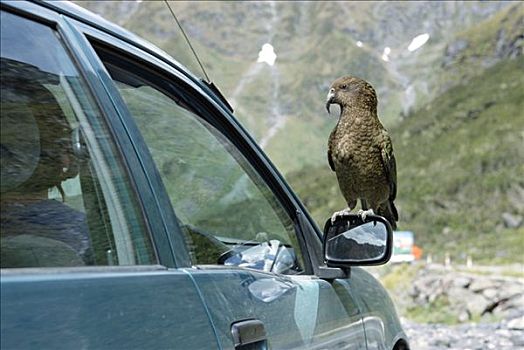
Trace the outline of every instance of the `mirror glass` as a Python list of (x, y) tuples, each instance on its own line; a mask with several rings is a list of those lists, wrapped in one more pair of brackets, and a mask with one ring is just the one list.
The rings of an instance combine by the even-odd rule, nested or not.
[(381, 222), (375, 221), (361, 224), (337, 235), (327, 240), (326, 245), (326, 257), (328, 260), (349, 261), (358, 261), (363, 262), (381, 259), (387, 253), (387, 237), (388, 233), (386, 225)]

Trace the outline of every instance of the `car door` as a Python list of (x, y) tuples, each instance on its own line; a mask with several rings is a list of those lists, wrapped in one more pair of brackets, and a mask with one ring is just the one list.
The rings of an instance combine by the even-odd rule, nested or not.
[(23, 2), (1, 2), (1, 17), (1, 235), (1, 305), (0, 340), (2, 349), (161, 349), (220, 348), (205, 306), (190, 274), (175, 267), (175, 262), (158, 202), (127, 134), (105, 92), (101, 92), (93, 71), (85, 65), (69, 26), (61, 15), (35, 4)]
[(362, 349), (366, 347), (361, 315), (353, 294), (350, 280), (323, 280), (314, 275), (321, 243), (317, 232), (301, 206), (248, 135), (227, 112), (226, 107), (210, 90), (163, 55), (114, 38), (106, 33), (81, 24), (75, 23), (93, 49), (86, 54), (97, 71), (133, 138), (134, 145), (147, 145), (147, 151), (140, 149), (142, 159), (151, 167), (146, 169), (153, 178), (156, 171), (163, 184), (155, 187), (158, 197), (166, 196), (171, 204), (163, 206), (164, 218), (174, 217), (179, 230), (173, 230), (172, 236), (182, 235), (182, 239), (171, 237), (185, 243), (173, 246), (175, 254), (189, 254), (190, 261), (184, 270), (195, 282), (203, 298), (222, 348), (231, 349), (264, 349), (268, 346), (274, 349), (307, 348), (330, 349)]

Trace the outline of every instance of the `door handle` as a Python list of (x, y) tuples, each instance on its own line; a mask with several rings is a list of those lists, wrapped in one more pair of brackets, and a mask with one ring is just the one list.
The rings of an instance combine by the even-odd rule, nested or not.
[(255, 319), (250, 319), (233, 323), (231, 326), (231, 331), (233, 338), (235, 350), (265, 350), (268, 348), (265, 328), (262, 321)]

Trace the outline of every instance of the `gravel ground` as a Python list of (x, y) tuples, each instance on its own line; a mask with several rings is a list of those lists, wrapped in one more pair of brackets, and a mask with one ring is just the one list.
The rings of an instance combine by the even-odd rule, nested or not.
[(524, 349), (524, 315), (523, 317), (514, 319), (508, 322), (494, 323), (464, 324), (452, 326), (437, 324), (416, 324), (403, 319), (403, 326), (410, 340), (410, 345), (412, 350), (438, 350), (445, 349), (478, 350), (492, 349), (503, 350), (511, 350)]

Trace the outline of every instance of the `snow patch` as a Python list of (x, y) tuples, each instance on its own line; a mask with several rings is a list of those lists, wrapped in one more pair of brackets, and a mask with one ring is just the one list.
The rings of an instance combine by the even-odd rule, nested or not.
[(257, 62), (264, 62), (268, 64), (269, 66), (273, 66), (277, 57), (277, 56), (272, 45), (268, 43), (265, 43), (262, 47), (260, 53), (259, 51)]
[(429, 40), (430, 36), (428, 33), (423, 33), (425, 34), (421, 34), (412, 39), (412, 40), (409, 46), (408, 47), (408, 51), (412, 52), (420, 48), (421, 47)]

